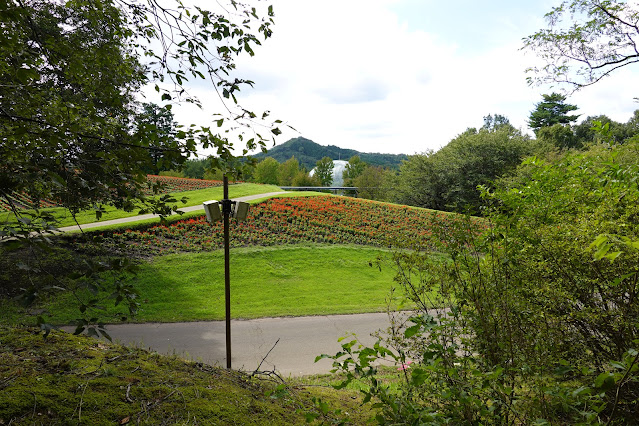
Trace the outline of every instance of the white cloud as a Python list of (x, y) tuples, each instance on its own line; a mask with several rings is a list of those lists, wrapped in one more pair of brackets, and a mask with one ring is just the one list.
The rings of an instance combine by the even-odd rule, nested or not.
[[(521, 53), (521, 38), (543, 27), (542, 15), (549, 10), (548, 5), (537, 5), (534, 14), (528, 9), (512, 15), (512, 6), (501, 17), (498, 2), (488, 2), (473, 15), (466, 15), (453, 4), (438, 3), (427, 20), (440, 29), (450, 25), (459, 31), (454, 40), (447, 40), (446, 34), (420, 26), (418, 17), (405, 15), (411, 12), (429, 14), (429, 6), (410, 0), (326, 0), (319, 2), (292, 0), (274, 0), (276, 14), (273, 37), (257, 48), (255, 58), (243, 57), (238, 62), (239, 75), (256, 81), (256, 89), (243, 91), (240, 102), (255, 110), (271, 110), (273, 117), (285, 120), (300, 132), (287, 131), (279, 138), (280, 142), (301, 135), (324, 145), (331, 144), (366, 152), (414, 153), (441, 147), (468, 127), (481, 127), (483, 117), (489, 113), (506, 115), (515, 126), (526, 130), (526, 119), (543, 93), (551, 93), (552, 87), (527, 87), (524, 70), (536, 61), (535, 55)], [(639, 87), (639, 75), (636, 71), (624, 70), (613, 77), (569, 98), (569, 102), (577, 104), (584, 115), (606, 114), (617, 121), (627, 121), (635, 107), (629, 88)], [(213, 100), (209, 111), (187, 111), (188, 117), (206, 120), (207, 114), (220, 111)], [(481, 37), (466, 29), (478, 28), (477, 21), (487, 17), (494, 28), (483, 29)], [(213, 92), (202, 92), (205, 101), (216, 99)], [(486, 16), (476, 16), (480, 9)]]

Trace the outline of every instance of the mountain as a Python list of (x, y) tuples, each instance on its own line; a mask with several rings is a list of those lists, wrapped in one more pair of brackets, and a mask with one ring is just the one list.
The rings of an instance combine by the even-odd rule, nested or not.
[(406, 160), (409, 156), (402, 154), (394, 154), (364, 153), (350, 149), (344, 149), (332, 145), (326, 146), (320, 145), (308, 139), (302, 137), (298, 137), (289, 140), (268, 150), (266, 154), (260, 153), (253, 156), (259, 160), (268, 157), (272, 157), (281, 163), (295, 156), (301, 164), (309, 170), (315, 167), (316, 162), (322, 158), (327, 156), (334, 160), (344, 160), (348, 161), (352, 156), (358, 155), (362, 161), (371, 165), (387, 167), (398, 169), (402, 160)]

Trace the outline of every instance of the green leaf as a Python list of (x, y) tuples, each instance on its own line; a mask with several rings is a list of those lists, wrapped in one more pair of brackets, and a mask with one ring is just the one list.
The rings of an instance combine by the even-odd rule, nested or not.
[(428, 371), (420, 368), (414, 368), (411, 372), (411, 383), (415, 386), (419, 386), (423, 384), (427, 379), (429, 375)]

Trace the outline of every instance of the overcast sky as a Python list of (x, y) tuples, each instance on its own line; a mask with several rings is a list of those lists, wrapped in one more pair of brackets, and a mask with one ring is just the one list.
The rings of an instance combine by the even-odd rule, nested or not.
[[(469, 127), (480, 127), (486, 114), (501, 114), (507, 116), (513, 125), (530, 134), (526, 121), (542, 94), (554, 91), (550, 86), (532, 87), (527, 86), (525, 69), (538, 61), (533, 52), (521, 52), (522, 38), (547, 26), (542, 16), (560, 1), (464, 0), (437, 1), (429, 0), (272, 0), (275, 12), (274, 36), (256, 48), (254, 57), (243, 56), (236, 64), (240, 75), (255, 81), (255, 89), (243, 91), (239, 101), (251, 110), (271, 110), (273, 118), (283, 119), (298, 131), (287, 131), (276, 139), (279, 144), (293, 137), (302, 136), (321, 144), (372, 152), (412, 154), (441, 147)], [(633, 101), (639, 82), (639, 67), (620, 70), (611, 77), (571, 96), (567, 102), (578, 105), (581, 116), (605, 114), (618, 121), (626, 122), (639, 105)], [(200, 92), (205, 108), (200, 112), (177, 110), (175, 118), (206, 122), (219, 108), (212, 93)]]

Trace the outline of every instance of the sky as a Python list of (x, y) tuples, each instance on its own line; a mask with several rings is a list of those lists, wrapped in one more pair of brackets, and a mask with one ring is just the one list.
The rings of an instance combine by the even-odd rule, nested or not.
[[(547, 26), (543, 16), (561, 1), (541, 0), (521, 2), (509, 0), (437, 0), (271, 0), (275, 13), (274, 35), (256, 48), (254, 58), (245, 55), (236, 60), (239, 76), (255, 81), (255, 89), (243, 89), (238, 101), (252, 111), (270, 110), (272, 118), (278, 118), (293, 127), (295, 131), (282, 127), (284, 133), (275, 139), (278, 145), (300, 135), (322, 145), (334, 145), (363, 152), (415, 154), (439, 149), (469, 127), (482, 127), (484, 115), (499, 114), (506, 116), (514, 126), (531, 135), (527, 120), (536, 103), (557, 89), (549, 86), (529, 87), (526, 81), (526, 68), (539, 63), (534, 53), (521, 51), (522, 39)], [(581, 117), (604, 114), (617, 121), (626, 122), (639, 106), (632, 98), (639, 95), (633, 89), (639, 86), (639, 68), (626, 67), (604, 80), (570, 96), (567, 102), (578, 106)], [(210, 124), (212, 114), (220, 112), (215, 93), (200, 88), (196, 91), (203, 103), (203, 111), (186, 108), (174, 109), (178, 123), (187, 120)]]

